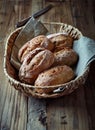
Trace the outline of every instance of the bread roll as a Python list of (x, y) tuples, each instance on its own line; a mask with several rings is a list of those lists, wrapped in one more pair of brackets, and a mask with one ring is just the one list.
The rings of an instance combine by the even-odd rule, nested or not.
[(66, 65), (70, 66), (74, 65), (77, 61), (78, 57), (77, 53), (72, 49), (68, 48), (66, 48), (62, 49), (62, 50), (55, 53), (54, 52), (55, 60), (54, 65)]
[[(63, 66), (57, 66), (47, 70), (41, 73), (40, 73), (35, 82), (35, 87), (38, 86), (36, 87), (43, 86), (48, 86), (51, 88), (47, 91), (50, 92), (51, 92), (52, 89), (53, 88), (49, 86), (63, 84), (67, 82), (68, 82), (73, 79), (75, 75), (73, 69), (66, 65)], [(36, 89), (37, 92), (42, 93), (44, 92), (44, 89)]]
[(47, 37), (43, 35), (38, 35), (40, 36), (35, 37), (31, 40), (29, 41), (21, 47), (18, 53), (18, 60), (19, 58), (20, 62), (23, 62), (24, 59), (27, 54), (31, 51), (38, 47), (42, 47), (48, 49), (49, 50), (53, 50), (54, 46), (54, 45)]
[(62, 33), (57, 33), (55, 34), (51, 34), (47, 36), (51, 41), (51, 42), (55, 44), (55, 47), (54, 52), (60, 51), (61, 50), (65, 47), (67, 47), (72, 48), (73, 44), (73, 38), (70, 36), (66, 34)]
[[(53, 53), (48, 50), (44, 49), (46, 50), (35, 51), (35, 49), (33, 53), (33, 51), (29, 52), (23, 62), (20, 68), (19, 73), (19, 79), (23, 82), (31, 84), (33, 84), (39, 73), (45, 70), (46, 69), (47, 69), (52, 65), (54, 61), (54, 57)], [(34, 52), (37, 52), (37, 54), (35, 53)]]

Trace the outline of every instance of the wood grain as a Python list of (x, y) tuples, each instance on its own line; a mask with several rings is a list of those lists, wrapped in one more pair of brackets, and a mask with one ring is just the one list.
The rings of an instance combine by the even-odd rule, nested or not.
[(41, 99), (36, 99), (31, 97), (30, 99), (29, 97), (28, 104), (28, 119), (27, 126), (27, 130), (31, 130), (31, 128), (34, 130), (46, 130), (46, 121), (47, 117), (46, 110), (46, 103), (44, 99), (43, 100)]
[[(95, 1), (93, 0), (83, 0), (85, 1), (79, 0), (64, 0), (64, 2), (50, 2), (47, 0), (0, 0), (0, 130), (56, 130), (95, 130), (95, 74), (95, 60), (91, 65), (91, 67), (89, 75), (87, 80), (85, 84), (85, 86), (82, 86), (71, 94), (57, 99), (38, 99), (31, 97), (27, 97), (25, 96), (20, 92), (14, 89), (9, 83), (4, 74), (3, 69), (3, 60), (5, 47), (5, 43), (6, 39), (11, 32), (14, 31), (16, 23), (21, 20), (31, 15), (49, 4), (53, 4), (53, 9), (52, 9), (44, 15), (39, 18), (42, 22), (62, 22), (73, 25), (81, 30), (83, 34), (94, 39), (95, 39)], [(58, 29), (54, 30), (50, 27), (54, 32)]]
[[(1, 5), (0, 12), (0, 18), (1, 22), (0, 27), (0, 46), (0, 129), (4, 130), (4, 129), (8, 130), (12, 129), (10, 130), (24, 130), (24, 129), (26, 130), (27, 124), (26, 126), (27, 118), (27, 98), (21, 93), (17, 91), (13, 88), (9, 84), (4, 74), (3, 69), (3, 63), (4, 51), (6, 38), (9, 34), (10, 33), (15, 29), (15, 25), (16, 19), (17, 18), (19, 14), (15, 11), (19, 11), (17, 10), (19, 9), (15, 10), (15, 5), (20, 3), (16, 3), (15, 1), (7, 1), (3, 0), (5, 1), (0, 1), (0, 7)], [(19, 8), (19, 5), (18, 6)]]

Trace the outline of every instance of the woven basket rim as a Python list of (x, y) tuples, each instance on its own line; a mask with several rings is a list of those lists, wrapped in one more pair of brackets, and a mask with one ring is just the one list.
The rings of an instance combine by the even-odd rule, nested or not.
[[(17, 29), (16, 29), (12, 32), (10, 34), (6, 41), (5, 49), (4, 60), (4, 67), (3, 65), (4, 69), (4, 72), (6, 76), (9, 80), (10, 81), (15, 85), (19, 86), (20, 84), (21, 88), (23, 86), (25, 90), (26, 88), (30, 89), (33, 88), (31, 89), (35, 89), (35, 86), (33, 85), (26, 84), (19, 81), (11, 77), (8, 73), (6, 68), (6, 64), (7, 60), (6, 62), (7, 49), (9, 40), (11, 36), (15, 34), (16, 31), (17, 33), (17, 31), (22, 29), (22, 27), (21, 27)], [(74, 84), (76, 81), (76, 84), (78, 80), (83, 80), (84, 82), (85, 78), (85, 76), (86, 78), (89, 71), (89, 66), (88, 66), (83, 74), (78, 77), (74, 79), (69, 82), (63, 84), (50, 86), (40, 86), (37, 88), (41, 88), (45, 89), (50, 87), (56, 89), (60, 87), (67, 87), (67, 89), (70, 89), (68, 87), (70, 84)], [(34, 96), (32, 92), (32, 94), (33, 96), (41, 98), (48, 98), (55, 97), (59, 97), (63, 94), (59, 93), (54, 93), (50, 95), (45, 93), (41, 94), (37, 93), (34, 93)], [(50, 22), (45, 22), (45, 24), (56, 24), (61, 25), (61, 29), (64, 25), (64, 27), (70, 26), (68, 27), (72, 28), (78, 32), (79, 32), (80, 38), (82, 35), (82, 33), (76, 28), (70, 25), (63, 23), (54, 22), (48, 23)]]

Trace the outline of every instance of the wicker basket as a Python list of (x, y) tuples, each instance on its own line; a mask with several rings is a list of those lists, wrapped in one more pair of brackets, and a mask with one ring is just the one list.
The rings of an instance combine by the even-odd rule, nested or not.
[[(12, 86), (16, 89), (19, 90), (25, 94), (29, 96), (33, 96), (39, 98), (54, 98), (59, 97), (61, 96), (70, 94), (72, 92), (77, 88), (83, 85), (84, 84), (87, 77), (89, 71), (89, 67), (86, 69), (83, 75), (67, 83), (59, 85), (51, 86), (52, 90), (52, 92), (47, 94), (48, 93), (44, 93), (40, 94), (35, 91), (35, 86), (26, 84), (20, 82), (18, 78), (17, 72), (13, 66), (11, 65), (10, 60), (12, 49), (15, 40), (22, 28), (19, 28), (17, 29), (13, 32), (11, 33), (6, 42), (5, 52), (4, 59), (4, 70), (5, 74), (7, 77), (11, 85)], [(65, 31), (75, 39), (79, 39), (82, 35), (82, 33), (76, 28), (70, 25), (69, 25), (62, 23), (58, 23), (53, 22), (49, 23), (44, 23), (44, 25), (48, 28), (51, 33), (60, 32)], [(37, 89), (45, 89), (45, 91), (48, 91), (49, 87), (50, 86), (43, 86), (45, 87), (41, 87)]]

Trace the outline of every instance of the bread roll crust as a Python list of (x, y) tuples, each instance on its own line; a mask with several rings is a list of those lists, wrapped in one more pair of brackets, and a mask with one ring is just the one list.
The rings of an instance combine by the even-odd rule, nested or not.
[(35, 37), (23, 45), (20, 49), (18, 53), (18, 60), (19, 58), (20, 62), (23, 62), (24, 59), (29, 52), (37, 48), (37, 47), (41, 47), (45, 48), (49, 50), (53, 50), (54, 46), (54, 45), (47, 37), (43, 35), (38, 35), (40, 36)]
[(70, 66), (74, 65), (77, 61), (78, 60), (78, 56), (76, 52), (72, 49), (68, 48), (66, 48), (62, 49), (62, 50), (55, 53), (54, 52), (55, 60), (54, 65), (66, 65)]
[(68, 82), (73, 79), (75, 75), (73, 69), (66, 65), (62, 66), (57, 66), (47, 70), (39, 74), (39, 75), (35, 82), (35, 86), (49, 86), (63, 84), (67, 82)]
[(67, 47), (72, 48), (73, 44), (73, 38), (69, 35), (60, 33), (56, 34), (58, 33), (52, 35), (51, 33), (49, 36), (47, 36), (51, 41), (51, 42), (55, 44), (55, 47), (54, 52), (60, 51), (61, 50), (65, 47)]
[(52, 65), (54, 61), (54, 57), (53, 53), (48, 50), (44, 49), (46, 50), (43, 50), (34, 55), (35, 54), (31, 51), (32, 52), (28, 53), (21, 66), (19, 72), (19, 78), (21, 81), (26, 83), (33, 84), (39, 73), (45, 70), (46, 69), (47, 69)]

